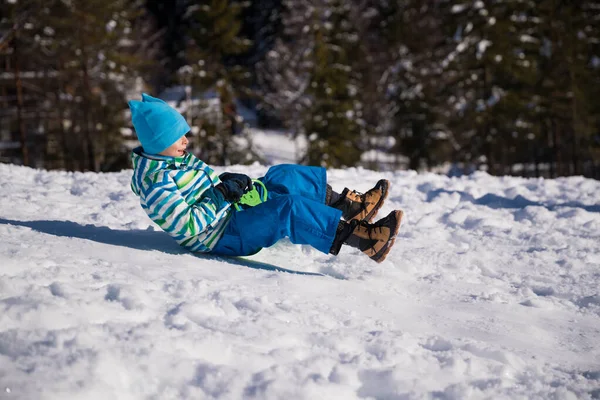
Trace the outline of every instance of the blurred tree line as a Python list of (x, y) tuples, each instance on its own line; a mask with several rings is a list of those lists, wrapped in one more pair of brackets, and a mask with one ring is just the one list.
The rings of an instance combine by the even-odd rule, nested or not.
[(494, 174), (553, 177), (574, 174), (600, 178), (600, 0), (506, 0), (502, 1), (416, 0), (249, 0), (5, 0), (0, 6), (0, 161), (53, 169), (107, 171), (128, 168), (128, 152), (133, 141), (126, 102), (145, 91), (157, 96), (172, 87), (184, 87), (184, 95), (176, 103), (192, 126), (193, 151), (207, 162), (223, 165), (253, 161), (250, 136), (245, 135), (236, 105), (241, 103), (257, 112), (262, 127), (280, 128), (306, 138), (308, 145), (299, 162), (334, 167), (363, 166), (376, 169), (412, 168), (442, 170), (457, 174), (482, 169)]

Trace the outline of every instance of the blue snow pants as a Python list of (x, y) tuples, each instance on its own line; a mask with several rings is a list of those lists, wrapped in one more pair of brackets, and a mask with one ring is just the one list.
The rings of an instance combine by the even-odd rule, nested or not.
[(324, 253), (329, 254), (342, 212), (325, 204), (326, 188), (327, 182), (325, 168), (286, 164), (270, 167), (264, 177), (258, 178), (268, 190), (267, 200), (259, 205), (242, 210), (233, 212), (223, 234), (211, 252), (218, 255), (239, 256), (255, 254), (263, 248), (271, 246), (284, 237), (288, 237), (293, 244), (307, 244)]

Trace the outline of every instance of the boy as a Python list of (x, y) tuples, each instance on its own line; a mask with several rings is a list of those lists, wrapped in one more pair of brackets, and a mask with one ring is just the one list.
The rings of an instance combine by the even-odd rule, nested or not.
[[(359, 249), (377, 262), (383, 262), (394, 243), (403, 214), (399, 209), (375, 223), (370, 223), (387, 197), (389, 185), (388, 180), (380, 180), (375, 187), (362, 195), (346, 188), (341, 194), (335, 193), (326, 181), (325, 168), (296, 165), (279, 165), (270, 168), (264, 177), (258, 179), (255, 186), (251, 178), (243, 174), (225, 173), (218, 175), (205, 163), (186, 151), (188, 142), (186, 135), (190, 128), (182, 116), (162, 100), (143, 94), (142, 101), (133, 100), (129, 102), (134, 127), (142, 146), (133, 150), (132, 155), (134, 170), (131, 186), (147, 215), (182, 246), (194, 252), (208, 252), (219, 255), (236, 256), (251, 255), (287, 236), (295, 244), (308, 244), (322, 252), (337, 255), (343, 244)], [(261, 188), (259, 195), (265, 197), (261, 203), (250, 207), (243, 204), (245, 194)]]

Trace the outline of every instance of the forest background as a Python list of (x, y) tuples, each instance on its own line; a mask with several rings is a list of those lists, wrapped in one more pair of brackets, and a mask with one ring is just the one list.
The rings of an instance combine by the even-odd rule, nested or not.
[(306, 145), (297, 162), (338, 168), (356, 166), (374, 169), (442, 170), (453, 175), (481, 169), (496, 175), (544, 176), (582, 175), (600, 179), (600, 1), (538, 0), (471, 1), (445, 0), (241, 0), (6, 0), (0, 4), (0, 161), (42, 168), (75, 171), (116, 171), (129, 167), (129, 153), (135, 139), (126, 102), (145, 92), (168, 99), (190, 122), (192, 151), (206, 162), (222, 166), (260, 161), (260, 155), (253, 151), (249, 114), (254, 127), (279, 131), (305, 139)]

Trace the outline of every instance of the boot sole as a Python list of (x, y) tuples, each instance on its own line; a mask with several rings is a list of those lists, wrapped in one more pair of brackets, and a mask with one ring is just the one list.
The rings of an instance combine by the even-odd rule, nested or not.
[(377, 260), (374, 260), (378, 263), (382, 263), (386, 258), (395, 243), (395, 239), (391, 239), (386, 246), (382, 250), (382, 252), (380, 256)]
[(371, 223), (378, 213), (378, 212), (383, 205), (388, 196), (390, 183), (387, 179), (383, 179), (378, 181), (375, 187), (382, 185), (382, 192), (383, 192), (382, 196), (377, 203), (373, 209), (363, 220), (367, 222)]
[(371, 258), (378, 263), (380, 263), (384, 261), (395, 243), (397, 234), (398, 234), (402, 219), (404, 214), (402, 210), (397, 210), (392, 213), (395, 213), (397, 222), (395, 230), (386, 244), (378, 253)]

